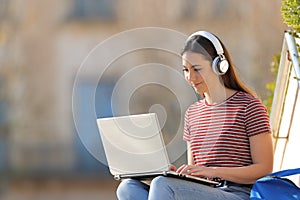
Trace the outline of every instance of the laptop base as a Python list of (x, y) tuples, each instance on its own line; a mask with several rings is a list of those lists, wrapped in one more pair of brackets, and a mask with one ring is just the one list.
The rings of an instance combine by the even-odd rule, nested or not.
[(143, 181), (146, 180), (150, 180), (158, 176), (162, 176), (176, 178), (188, 181), (190, 181), (205, 185), (212, 187), (217, 187), (220, 183), (215, 181), (209, 180), (208, 180), (204, 178), (197, 177), (184, 174), (180, 174), (176, 172), (172, 171), (157, 171), (159, 172), (140, 173), (128, 174), (116, 175), (114, 176), (115, 180), (121, 180), (125, 179), (130, 178)]

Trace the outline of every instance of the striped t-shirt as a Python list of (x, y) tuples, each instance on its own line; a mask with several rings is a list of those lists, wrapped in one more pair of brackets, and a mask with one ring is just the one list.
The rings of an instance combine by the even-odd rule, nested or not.
[(186, 112), (185, 116), (184, 135), (184, 139), (190, 143), (191, 150), (193, 155), (194, 163), (200, 166), (220, 166), (233, 167), (246, 166), (252, 164), (250, 150), (249, 137), (263, 133), (270, 133), (269, 118), (266, 109), (258, 99), (244, 92), (236, 92), (235, 94), (220, 104), (214, 105), (208, 105), (204, 99), (197, 102), (190, 106)]

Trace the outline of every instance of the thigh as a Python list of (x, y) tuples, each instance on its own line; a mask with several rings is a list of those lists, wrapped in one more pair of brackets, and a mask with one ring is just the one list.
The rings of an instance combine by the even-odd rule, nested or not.
[(151, 183), (149, 194), (149, 199), (152, 200), (162, 199), (167, 200), (175, 199), (178, 200), (227, 200), (225, 199), (232, 200), (241, 200), (246, 199), (234, 193), (229, 191), (224, 191), (218, 188), (215, 188), (204, 185), (197, 183), (192, 182), (174, 178), (164, 177), (156, 177)]
[(117, 196), (119, 200), (147, 200), (148, 198), (149, 185), (147, 185), (137, 180), (131, 179), (125, 179), (127, 180), (123, 180), (119, 185), (117, 189)]

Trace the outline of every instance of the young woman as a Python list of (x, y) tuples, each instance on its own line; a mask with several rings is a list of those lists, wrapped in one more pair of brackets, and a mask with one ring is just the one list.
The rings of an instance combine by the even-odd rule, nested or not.
[(235, 71), (235, 67), (225, 47), (215, 35), (205, 31), (199, 31), (192, 34), (187, 40), (182, 52), (182, 63), (185, 78), (203, 98), (189, 107), (185, 114), (184, 137), (188, 145), (188, 163), (175, 170), (179, 173), (219, 180), (222, 184), (215, 188), (183, 180), (159, 176), (153, 179), (149, 186), (136, 180), (130, 179), (122, 181), (117, 190), (117, 195), (120, 200), (126, 199), (135, 200), (133, 199), (169, 200), (173, 199), (180, 200), (219, 200), (239, 200), (248, 199), (252, 184), (259, 178), (271, 172), (273, 165), (273, 152), (271, 134), (268, 116), (265, 108), (255, 96), (239, 79)]

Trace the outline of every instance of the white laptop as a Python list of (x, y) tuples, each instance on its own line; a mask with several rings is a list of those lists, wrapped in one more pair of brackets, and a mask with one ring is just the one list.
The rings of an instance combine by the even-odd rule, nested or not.
[(155, 113), (149, 113), (145, 114), (134, 115), (106, 118), (101, 118), (97, 119), (97, 123), (102, 141), (106, 156), (110, 172), (114, 177), (117, 180), (128, 178), (133, 178), (141, 180), (145, 180), (153, 178), (160, 175), (180, 178), (200, 183), (211, 186), (215, 186), (219, 184), (218, 182), (192, 176), (180, 174), (173, 171), (169, 170), (171, 165), (169, 160), (158, 120)]

